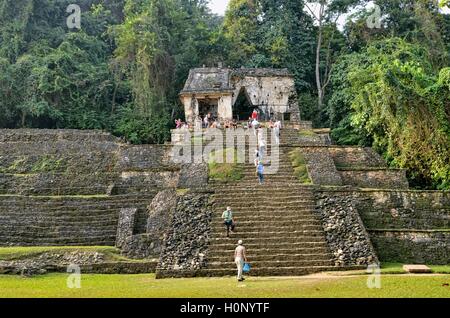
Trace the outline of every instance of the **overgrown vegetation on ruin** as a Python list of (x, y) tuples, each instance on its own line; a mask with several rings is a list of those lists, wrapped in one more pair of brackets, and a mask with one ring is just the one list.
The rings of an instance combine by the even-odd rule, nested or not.
[[(237, 163), (237, 151), (233, 148), (227, 148), (222, 151), (211, 152), (208, 164), (209, 176), (210, 180), (218, 181), (223, 183), (239, 181), (243, 178), (243, 170), (241, 166)], [(233, 158), (233, 163), (226, 159), (228, 158)]]
[(298, 148), (293, 150), (289, 153), (289, 154), (294, 170), (294, 174), (302, 184), (309, 184), (312, 182), (311, 181), (308, 174), (307, 168), (306, 161), (301, 151), (302, 150)]

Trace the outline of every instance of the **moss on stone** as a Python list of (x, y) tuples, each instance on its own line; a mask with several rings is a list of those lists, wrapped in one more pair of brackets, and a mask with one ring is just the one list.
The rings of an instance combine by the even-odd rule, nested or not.
[[(240, 181), (243, 177), (243, 169), (238, 165), (237, 160), (237, 151), (233, 148), (228, 148), (222, 151), (214, 152), (210, 153), (208, 165), (209, 169), (209, 178), (213, 180), (226, 183), (231, 182)], [(228, 163), (226, 159), (230, 154), (231, 151), (233, 158), (233, 163)], [(219, 159), (223, 158), (223, 160)]]
[(37, 246), (33, 247), (0, 247), (0, 260), (5, 261), (17, 260), (30, 258), (38, 256), (44, 253), (60, 253), (78, 251), (92, 251), (104, 254), (109, 258), (113, 259), (120, 258), (124, 258), (120, 254), (120, 250), (114, 247), (102, 246), (85, 246), (81, 247), (73, 246)]
[(316, 137), (318, 136), (314, 131), (310, 130), (300, 130), (299, 135), (303, 137)]
[(289, 153), (289, 156), (291, 160), (293, 168), (294, 168), (294, 174), (302, 184), (311, 184), (311, 180), (309, 176), (306, 164), (306, 161), (300, 149), (295, 149)]

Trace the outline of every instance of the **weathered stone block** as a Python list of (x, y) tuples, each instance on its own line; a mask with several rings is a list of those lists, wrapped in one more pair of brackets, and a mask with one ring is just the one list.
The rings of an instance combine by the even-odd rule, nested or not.
[(330, 185), (337, 186), (342, 185), (342, 180), (328, 151), (327, 147), (302, 147), (301, 149), (307, 162), (308, 173), (313, 184), (324, 185)]
[(121, 253), (125, 256), (131, 258), (139, 259), (152, 258), (152, 259), (159, 258), (162, 248), (162, 244), (163, 240), (159, 235), (151, 234), (140, 234), (127, 237), (124, 241), (121, 246)]
[(335, 266), (371, 265), (369, 264), (378, 263), (378, 259), (368, 234), (355, 206), (350, 197), (340, 196), (325, 192), (315, 192), (317, 211), (322, 222), (327, 242), (335, 261)]
[(133, 232), (137, 210), (136, 208), (124, 208), (120, 210), (119, 216), (119, 220), (117, 228), (116, 245), (119, 249), (123, 245), (127, 238), (133, 235)]
[(207, 253), (211, 228), (212, 210), (209, 200), (209, 194), (197, 193), (189, 193), (178, 198), (177, 205), (168, 231), (164, 241), (164, 244), (157, 270), (157, 277), (166, 277), (167, 274), (179, 272), (194, 272), (206, 266), (207, 258)]
[(197, 188), (206, 187), (208, 182), (208, 167), (207, 163), (202, 163), (196, 164), (183, 165), (180, 172), (180, 177), (178, 183), (178, 188)]

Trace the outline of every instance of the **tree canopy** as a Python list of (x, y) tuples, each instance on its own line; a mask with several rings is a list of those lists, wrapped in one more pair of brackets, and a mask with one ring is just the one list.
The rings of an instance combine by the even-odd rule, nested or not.
[[(81, 29), (70, 29), (66, 26), (68, 0), (0, 0), (0, 127), (99, 129), (110, 131), (134, 143), (163, 143), (169, 139), (174, 120), (184, 116), (178, 97), (191, 68), (203, 65), (213, 66), (220, 62), (231, 67), (265, 67), (288, 68), (295, 78), (300, 110), (304, 120), (312, 120), (317, 127), (331, 127), (334, 139), (340, 144), (372, 146), (383, 155), (393, 167), (406, 168), (412, 185), (424, 188), (450, 188), (450, 127), (450, 15), (442, 13), (442, 8), (449, 8), (448, 0), (376, 0), (381, 12), (378, 23), (372, 25), (367, 21), (375, 16), (367, 0), (231, 0), (224, 17), (210, 13), (207, 0), (77, 0), (81, 10)], [(344, 27), (339, 22), (343, 14), (349, 14)]]

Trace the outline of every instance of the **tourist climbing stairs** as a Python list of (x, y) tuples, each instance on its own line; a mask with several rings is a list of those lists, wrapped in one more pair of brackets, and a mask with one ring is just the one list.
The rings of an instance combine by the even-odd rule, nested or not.
[[(236, 267), (234, 263), (234, 250), (239, 240), (243, 240), (244, 244), (247, 249), (247, 257), (252, 266), (251, 275), (259, 276), (276, 275), (300, 275), (336, 269), (325, 240), (323, 229), (320, 222), (314, 214), (315, 204), (313, 193), (310, 187), (301, 185), (294, 176), (289, 154), (291, 147), (279, 147), (279, 158), (263, 160), (266, 166), (272, 165), (278, 168), (266, 175), (264, 184), (260, 185), (257, 180), (255, 165), (251, 162), (252, 152), (247, 150), (247, 163), (242, 165), (243, 171), (243, 179), (238, 182), (225, 184), (215, 183), (214, 210), (211, 238), (208, 255), (208, 265), (204, 273), (211, 276), (232, 275), (236, 273)], [(221, 217), (227, 206), (231, 206), (236, 224), (235, 232), (228, 238)], [(287, 136), (282, 136), (282, 143), (296, 137), (290, 135), (299, 131), (288, 130)], [(268, 154), (276, 150), (275, 146), (272, 150), (271, 138), (268, 138)]]

